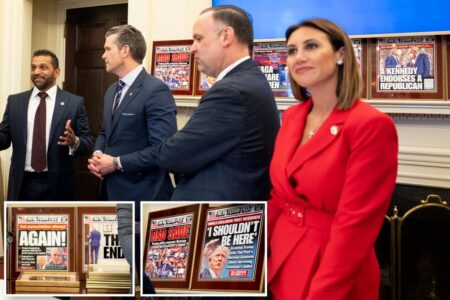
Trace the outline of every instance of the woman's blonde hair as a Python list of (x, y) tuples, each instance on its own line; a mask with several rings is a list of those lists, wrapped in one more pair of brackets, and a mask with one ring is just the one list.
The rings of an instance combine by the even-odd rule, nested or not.
[[(354, 52), (352, 42), (348, 36), (340, 26), (328, 20), (319, 18), (312, 18), (289, 27), (286, 32), (286, 42), (294, 31), (302, 27), (310, 27), (318, 30), (324, 32), (327, 36), (335, 52), (344, 47), (344, 62), (342, 65), (338, 65), (338, 82), (336, 88), (336, 95), (338, 98), (338, 103), (337, 107), (344, 110), (349, 109), (360, 95), (362, 90), (362, 80), (358, 70), (358, 66)], [(304, 87), (299, 86), (290, 75), (291, 87), (296, 99), (300, 101), (305, 101), (310, 98), (309, 91)]]

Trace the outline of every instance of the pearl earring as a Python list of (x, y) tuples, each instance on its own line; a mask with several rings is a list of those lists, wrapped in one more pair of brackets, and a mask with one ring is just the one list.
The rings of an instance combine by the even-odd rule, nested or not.
[(341, 59), (340, 59), (337, 61), (337, 65), (341, 65), (345, 62)]

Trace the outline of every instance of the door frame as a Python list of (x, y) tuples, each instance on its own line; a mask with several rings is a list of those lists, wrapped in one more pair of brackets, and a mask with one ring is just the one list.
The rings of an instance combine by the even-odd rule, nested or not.
[[(56, 53), (59, 56), (60, 66), (65, 66), (66, 51), (65, 50), (66, 41), (65, 36), (65, 26), (67, 10), (70, 9), (91, 7), (100, 6), (112, 5), (117, 4), (126, 4), (129, 2), (126, 0), (62, 0), (58, 1), (57, 8), (57, 19), (56, 38), (58, 42), (57, 44)], [(60, 86), (63, 87), (63, 83), (65, 80), (65, 68), (61, 68), (60, 82)], [(128, 10), (128, 18), (130, 13)]]

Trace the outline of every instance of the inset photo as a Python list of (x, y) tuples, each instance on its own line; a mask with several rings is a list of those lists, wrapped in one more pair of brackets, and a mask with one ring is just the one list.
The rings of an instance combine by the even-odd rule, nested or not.
[[(133, 256), (134, 250), (134, 222), (129, 224), (129, 230), (122, 230), (129, 220), (133, 220), (133, 202), (17, 202), (9, 201), (5, 203), (6, 226), (5, 287), (6, 294), (29, 294), (74, 295), (86, 294), (93, 295), (112, 295), (129, 296), (134, 295), (133, 274), (130, 262), (134, 262)], [(129, 210), (129, 217), (123, 213), (122, 208)], [(124, 243), (128, 247), (121, 247)], [(132, 242), (127, 242), (130, 237)]]
[[(266, 202), (246, 202), (236, 203), (224, 202), (200, 203), (186, 202), (142, 202), (142, 232), (147, 234), (141, 236), (143, 248), (142, 287), (141, 285), (142, 296), (154, 295), (169, 296), (189, 295), (210, 296), (224, 295), (229, 296), (267, 296), (266, 279)], [(145, 286), (151, 284), (151, 289)], [(154, 291), (149, 293), (145, 291)]]

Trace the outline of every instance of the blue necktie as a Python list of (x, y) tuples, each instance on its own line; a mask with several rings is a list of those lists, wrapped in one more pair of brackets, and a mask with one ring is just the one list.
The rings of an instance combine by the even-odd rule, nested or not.
[(119, 82), (117, 86), (116, 93), (113, 104), (113, 108), (112, 112), (114, 116), (114, 114), (120, 103), (121, 96), (123, 87), (125, 86), (125, 82), (121, 80), (119, 80)]

